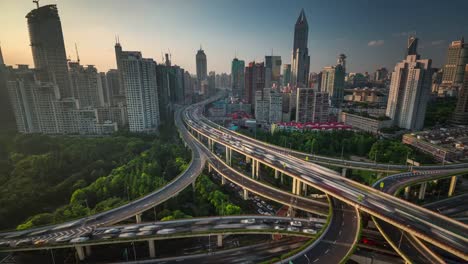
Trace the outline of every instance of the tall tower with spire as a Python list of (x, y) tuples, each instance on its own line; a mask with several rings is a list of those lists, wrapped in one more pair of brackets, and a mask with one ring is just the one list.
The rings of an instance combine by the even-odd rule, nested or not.
[(305, 14), (304, 10), (302, 9), (298, 18), (295, 25), (294, 38), (292, 56), (291, 84), (292, 85), (297, 87), (301, 86), (306, 87), (308, 83), (308, 79), (310, 63), (310, 57), (308, 53), (308, 23)]

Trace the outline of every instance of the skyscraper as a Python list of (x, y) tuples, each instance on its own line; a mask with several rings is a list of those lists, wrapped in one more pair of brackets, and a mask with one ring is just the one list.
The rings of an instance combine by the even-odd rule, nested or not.
[(282, 61), (281, 60), (281, 56), (276, 56), (270, 55), (272, 56), (265, 56), (265, 87), (267, 88), (271, 88), (275, 82), (276, 86), (280, 86), (279, 80), (280, 82), (281, 68)]
[(465, 66), (468, 62), (468, 44), (464, 43), (463, 37), (461, 40), (453, 41), (449, 46), (447, 54), (447, 61), (443, 68), (442, 85), (446, 86), (455, 85), (459, 85), (463, 83)]
[(459, 124), (468, 125), (468, 64), (466, 64), (465, 67), (464, 80), (463, 85), (459, 91), (457, 102), (453, 118), (453, 122), (457, 124)]
[(202, 49), (201, 46), (196, 55), (196, 64), (197, 78), (199, 81), (200, 82), (207, 79), (207, 59), (206, 55)]
[(245, 69), (245, 90), (244, 97), (248, 103), (252, 104), (252, 110), (256, 109), (255, 108), (255, 97), (256, 91), (262, 91), (265, 87), (265, 70), (264, 63), (256, 63), (255, 61), (250, 63)]
[(343, 100), (344, 94), (344, 88), (345, 70), (343, 66), (345, 63), (343, 58), (342, 64), (338, 64), (335, 66), (324, 67), (322, 71), (321, 80), (320, 91), (326, 92), (329, 94), (330, 106), (340, 108)]
[(38, 76), (39, 80), (52, 82), (58, 85), (61, 97), (64, 98), (72, 96), (68, 76), (67, 61), (61, 24), (56, 5), (46, 5), (33, 10), (26, 15), (28, 26), (33, 58), (35, 67), (39, 72)]
[(136, 51), (128, 52), (126, 51), (121, 53), (121, 57), (118, 59), (120, 66), (119, 71), (121, 72), (127, 103), (127, 107), (129, 127), (131, 132), (157, 132), (160, 122), (159, 106), (156, 73), (156, 62), (151, 59), (142, 58), (141, 53)]
[[(413, 130), (419, 130), (423, 128), (427, 102), (431, 87), (432, 72), (430, 59), (421, 60), (420, 55), (416, 52), (412, 55), (407, 55), (405, 60), (397, 63), (392, 74), (389, 95), (386, 112), (386, 115), (392, 119), (394, 124), (402, 128)], [(414, 51), (417, 48), (415, 44)], [(413, 43), (417, 43), (416, 39)]]
[(308, 54), (308, 25), (306, 17), (303, 8), (297, 20), (295, 25), (294, 38), (292, 60), (291, 83), (292, 86), (300, 87), (304, 87), (308, 85), (308, 80), (310, 61), (310, 57)]
[(245, 77), (244, 73), (245, 63), (243, 60), (239, 60), (238, 58), (234, 58), (231, 65), (231, 74), (232, 96), (235, 98), (244, 99), (245, 95), (244, 94), (245, 87), (244, 85)]

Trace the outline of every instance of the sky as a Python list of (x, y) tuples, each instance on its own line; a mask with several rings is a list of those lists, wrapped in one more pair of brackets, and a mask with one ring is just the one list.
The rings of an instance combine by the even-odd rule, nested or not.
[[(246, 61), (264, 61), (264, 55), (280, 55), (284, 63), (290, 63), (295, 21), (303, 7), (309, 24), (309, 54), (311, 58), (310, 70), (316, 72), (325, 66), (334, 65), (338, 54), (347, 54), (347, 72), (371, 72), (380, 67), (393, 68), (395, 64), (403, 58), (408, 34), (415, 34), (419, 39), (419, 52), (423, 58), (432, 58), (435, 68), (445, 64), (447, 49), (450, 42), (464, 36), (468, 39), (467, 0), (390, 0), (234, 0), (41, 0), (40, 5), (57, 4), (62, 24), (67, 54), (72, 60), (76, 60), (75, 42), (78, 48), (82, 65), (95, 65), (101, 72), (116, 67), (114, 50), (115, 36), (118, 35), (124, 50), (141, 50), (144, 57), (153, 58), (159, 63), (163, 53), (171, 53), (173, 63), (195, 74), (195, 55), (200, 46), (206, 51), (209, 71), (230, 72), (231, 62), (235, 55)], [(29, 0), (0, 0), (0, 41), (6, 65), (33, 64), (25, 15), (36, 6)]]

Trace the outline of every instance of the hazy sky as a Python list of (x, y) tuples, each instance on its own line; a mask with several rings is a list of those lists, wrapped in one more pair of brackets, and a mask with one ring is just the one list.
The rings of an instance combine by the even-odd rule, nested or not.
[[(445, 62), (447, 44), (463, 35), (468, 38), (467, 0), (308, 0), (301, 1), (285, 0), (162, 0), (41, 0), (40, 5), (57, 3), (64, 33), (67, 56), (76, 59), (73, 43), (77, 43), (82, 64), (94, 64), (101, 72), (115, 67), (114, 36), (118, 34), (124, 50), (141, 50), (144, 57), (151, 57), (160, 62), (162, 53), (170, 51), (173, 62), (195, 74), (195, 55), (201, 44), (207, 55), (208, 69), (218, 72), (230, 72), (231, 61), (237, 51), (239, 59), (263, 61), (265, 56), (270, 54), (281, 55), (284, 63), (290, 63), (294, 25), (301, 8), (305, 9), (309, 25), (309, 53), (311, 57), (311, 71), (319, 71), (322, 67), (336, 63), (336, 55), (343, 52), (348, 56), (347, 65), (348, 72), (374, 71), (378, 67), (385, 66), (393, 69), (396, 62), (402, 59), (408, 33), (415, 32), (420, 39), (419, 53), (425, 58), (432, 58), (436, 67)], [(0, 0), (0, 40), (6, 64), (32, 64), (32, 59), (25, 16), (35, 5), (29, 0)]]

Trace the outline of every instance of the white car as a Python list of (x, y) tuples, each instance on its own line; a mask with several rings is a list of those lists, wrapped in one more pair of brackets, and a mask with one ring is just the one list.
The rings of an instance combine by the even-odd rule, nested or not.
[(60, 237), (59, 237), (55, 239), (55, 242), (66, 242), (71, 240), (72, 238), (72, 236), (70, 235), (65, 235)]
[(302, 227), (302, 223), (299, 221), (291, 221), (290, 224), (291, 226), (298, 227)]
[(150, 225), (142, 227), (138, 230), (143, 231), (153, 231), (159, 228), (161, 226), (157, 225)]
[(89, 237), (78, 237), (76, 238), (75, 238), (71, 240), (70, 239), (70, 243), (78, 243), (85, 242), (89, 240)]
[(255, 223), (255, 219), (242, 219), (240, 222), (244, 224), (254, 224)]
[(294, 226), (289, 226), (288, 228), (287, 226), (287, 231), (294, 232), (298, 232), (299, 230), (300, 229)]
[(135, 237), (136, 235), (136, 233), (132, 232), (127, 232), (129, 233), (124, 233), (119, 235), (119, 238), (128, 238)]
[(119, 233), (120, 231), (120, 229), (116, 228), (111, 228), (106, 230), (102, 233), (105, 234), (112, 234)]
[(303, 229), (302, 232), (309, 234), (316, 234), (317, 232), (315, 230), (311, 229)]
[(171, 234), (176, 232), (176, 229), (172, 228), (165, 228), (167, 229), (162, 229), (158, 231), (157, 230), (157, 234)]

